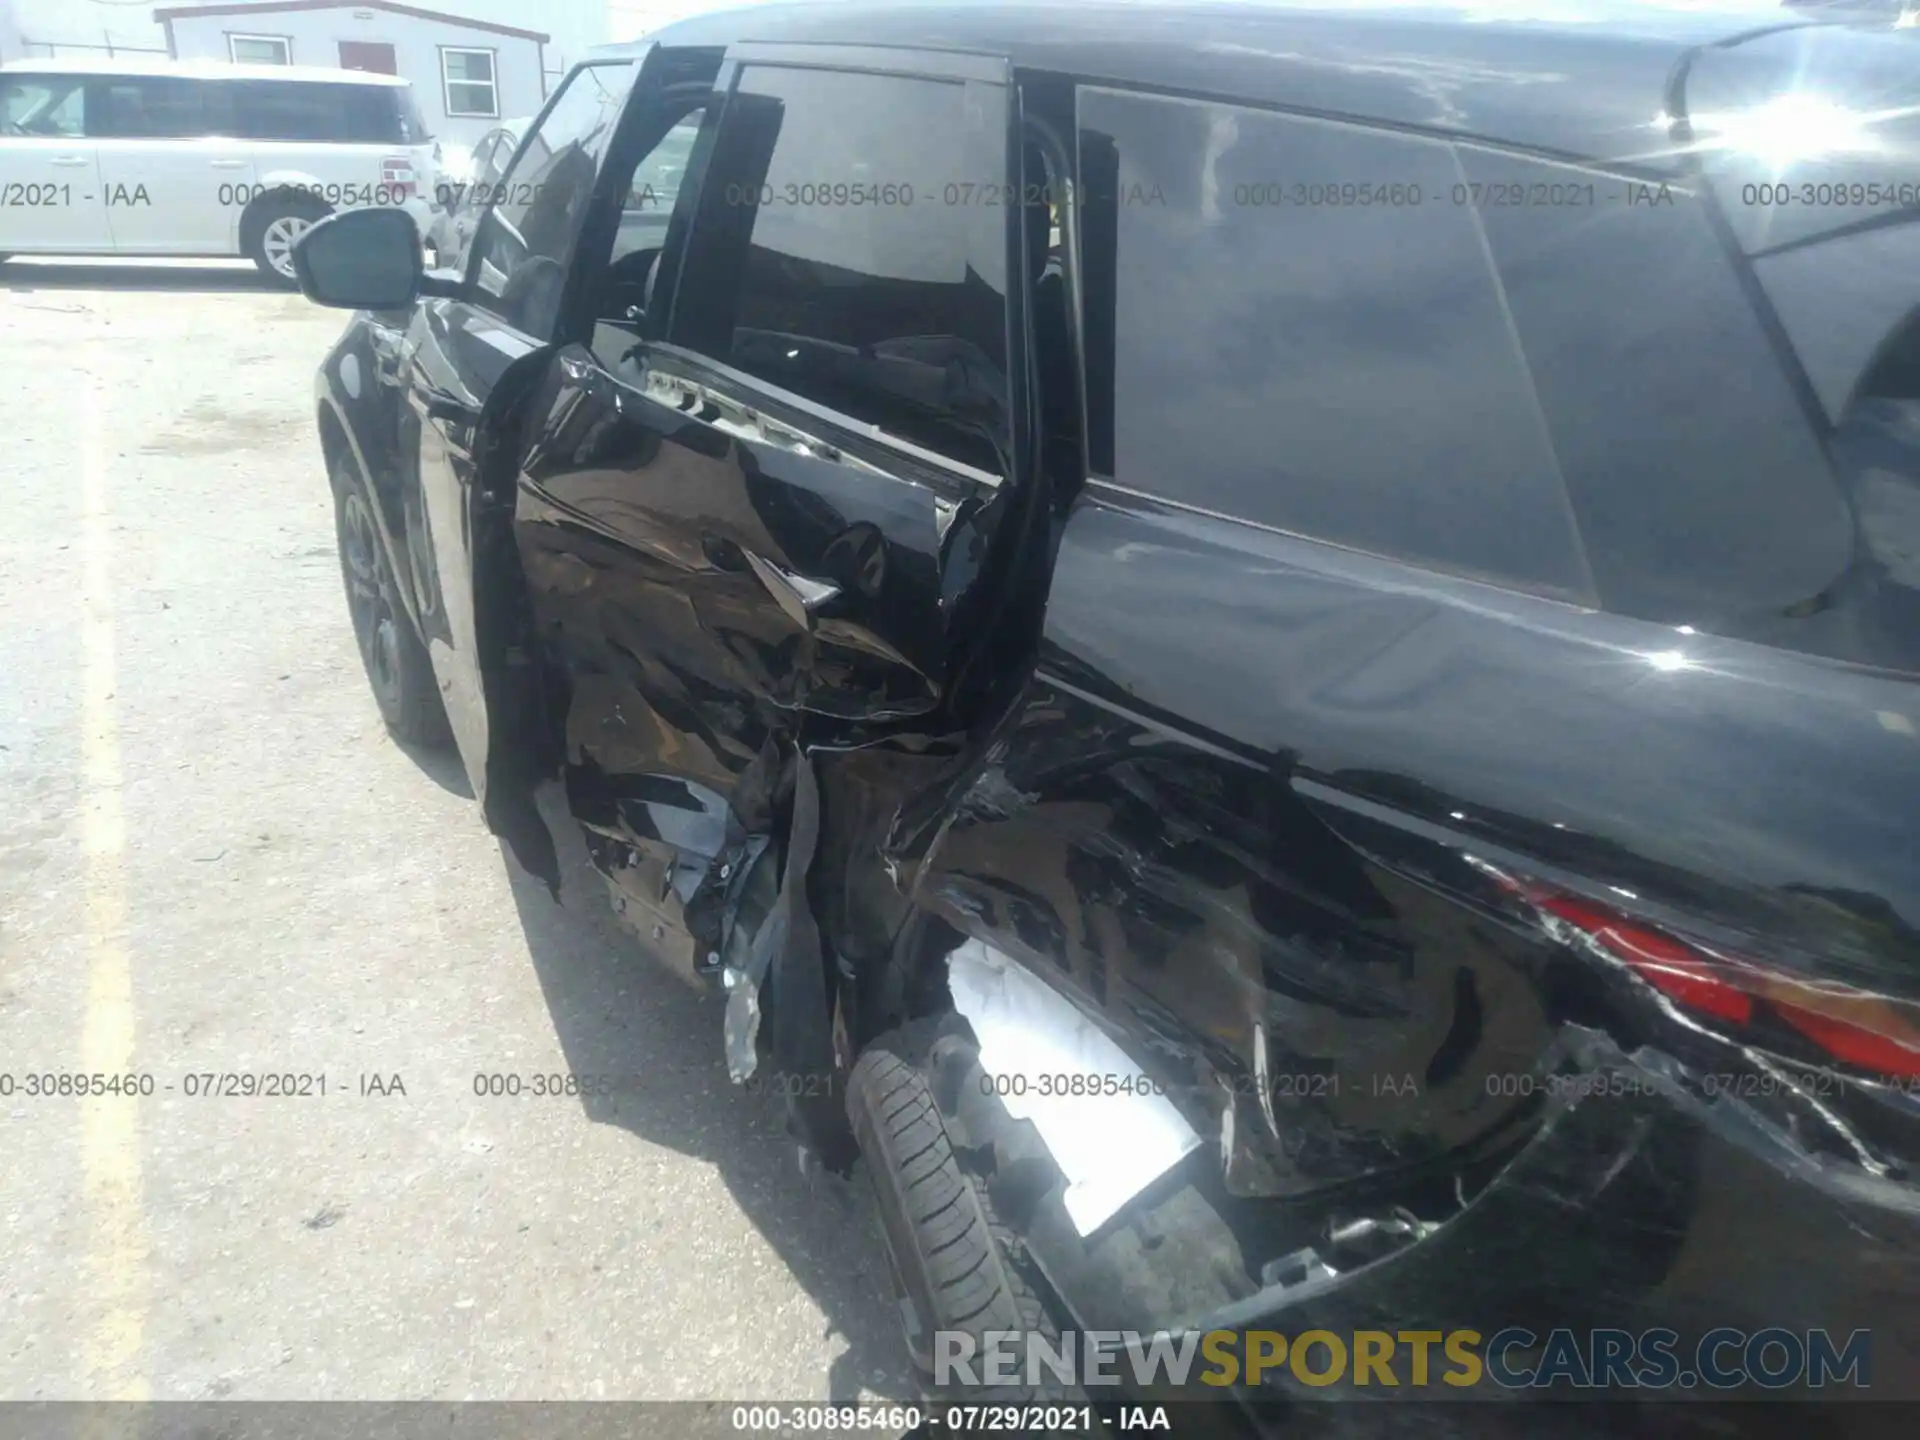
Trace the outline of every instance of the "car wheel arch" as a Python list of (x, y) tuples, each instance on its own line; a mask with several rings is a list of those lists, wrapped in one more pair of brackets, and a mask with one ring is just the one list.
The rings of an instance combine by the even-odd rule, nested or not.
[(336, 401), (329, 397), (320, 402), (317, 423), (330, 482), (336, 488), (343, 483), (358, 485), (367, 501), (406, 613), (407, 621), (424, 642), (425, 635), (412, 556), (406, 544), (396, 542), (396, 530), (381, 486), (374, 483), (371, 470), (354, 433)]

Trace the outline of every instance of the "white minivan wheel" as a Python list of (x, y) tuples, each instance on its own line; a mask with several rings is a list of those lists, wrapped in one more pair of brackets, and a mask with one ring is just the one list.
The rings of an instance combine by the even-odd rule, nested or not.
[(296, 283), (292, 262), (292, 247), (309, 228), (332, 212), (325, 203), (305, 197), (274, 198), (270, 196), (257, 202), (244, 219), (242, 229), (242, 247), (245, 254), (272, 284), (291, 289)]

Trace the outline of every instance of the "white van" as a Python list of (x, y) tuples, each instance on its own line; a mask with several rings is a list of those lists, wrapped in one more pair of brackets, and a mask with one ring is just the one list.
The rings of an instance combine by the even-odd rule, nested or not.
[(247, 256), (276, 283), (292, 285), (291, 246), (306, 227), (335, 210), (387, 204), (408, 209), (425, 231), (437, 153), (404, 79), (345, 70), (219, 63), (25, 60), (0, 64), (0, 261), (10, 254), (107, 254), (149, 256)]

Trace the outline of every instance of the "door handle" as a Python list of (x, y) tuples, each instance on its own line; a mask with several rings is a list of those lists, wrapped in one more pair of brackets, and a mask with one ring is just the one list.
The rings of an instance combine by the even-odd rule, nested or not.
[(749, 550), (744, 552), (748, 564), (782, 610), (803, 629), (812, 630), (818, 611), (841, 594), (841, 587), (831, 582), (792, 573)]
[(53, 158), (51, 162), (54, 166), (64, 168), (76, 168), (88, 166), (93, 162), (89, 157), (81, 156), (58, 156)]

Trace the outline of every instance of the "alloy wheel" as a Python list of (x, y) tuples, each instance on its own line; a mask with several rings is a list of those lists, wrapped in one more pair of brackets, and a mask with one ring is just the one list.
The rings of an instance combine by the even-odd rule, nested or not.
[(397, 696), (400, 682), (400, 635), (393, 602), (394, 594), (391, 577), (372, 517), (359, 493), (350, 492), (343, 501), (341, 524), (341, 556), (353, 629), (370, 682), (383, 697)]
[(294, 244), (316, 223), (310, 217), (299, 215), (281, 215), (269, 222), (262, 235), (262, 248), (270, 266), (280, 275), (289, 279), (296, 278), (291, 257)]

